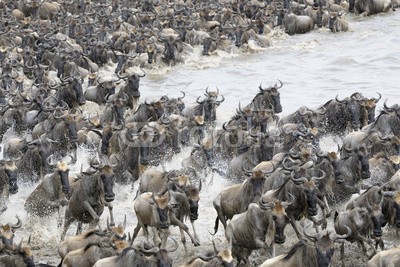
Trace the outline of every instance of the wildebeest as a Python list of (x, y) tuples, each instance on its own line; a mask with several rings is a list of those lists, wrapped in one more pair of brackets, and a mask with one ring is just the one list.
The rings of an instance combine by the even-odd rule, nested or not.
[(6, 253), (0, 256), (0, 266), (15, 267), (35, 267), (33, 255), (30, 245), (30, 238), (31, 240), (30, 236), (27, 242), (27, 245), (22, 245), (23, 240), (22, 239), (20, 243), (17, 248), (10, 253)]
[(242, 261), (247, 264), (248, 258), (253, 250), (269, 247), (275, 243), (277, 244), (281, 244), (285, 242), (284, 228), (289, 221), (289, 217), (286, 215), (285, 208), (291, 204), (287, 202), (275, 201), (270, 201), (266, 202), (262, 197), (258, 203), (251, 203), (246, 211), (242, 213), (234, 215), (232, 219), (228, 224), (225, 233), (228, 242), (232, 244), (232, 253), (239, 263)]
[(285, 14), (284, 18), (283, 19), (283, 25), (286, 33), (290, 35), (305, 33), (310, 31), (314, 28), (315, 24), (314, 20), (310, 17), (309, 16), (301, 15), (300, 16), (290, 13), (292, 14)]
[(299, 242), (292, 246), (291, 250), (286, 254), (280, 255), (276, 257), (266, 260), (260, 267), (269, 267), (280, 266), (284, 267), (299, 266), (327, 267), (331, 266), (331, 262), (334, 252), (334, 242), (346, 238), (347, 234), (342, 235), (338, 235), (334, 232), (328, 233), (329, 232), (315, 236), (311, 236), (305, 233), (305, 237)]
[(189, 260), (184, 264), (179, 267), (208, 267), (219, 266), (230, 267), (234, 266), (234, 260), (232, 256), (232, 252), (230, 248), (221, 250), (217, 250), (217, 249), (213, 240), (214, 251), (211, 251), (202, 255), (194, 257)]
[(227, 223), (226, 221), (231, 219), (235, 215), (246, 211), (250, 203), (253, 203), (258, 201), (262, 194), (262, 190), (265, 179), (265, 174), (260, 171), (255, 171), (244, 181), (240, 184), (236, 184), (223, 189), (213, 201), (213, 205), (217, 212), (217, 216), (215, 222), (214, 231), (215, 229), (214, 235), (218, 230), (219, 220), (223, 225), (226, 230)]
[(96, 229), (88, 230), (81, 234), (73, 236), (69, 236), (63, 241), (59, 244), (58, 252), (62, 261), (68, 253), (75, 250), (82, 248), (91, 243), (112, 243), (117, 240), (125, 240), (127, 236), (125, 232), (126, 224), (126, 215), (123, 222), (117, 226), (110, 226), (107, 220), (107, 229), (103, 231)]
[(348, 21), (345, 20), (340, 17), (342, 14), (334, 12), (331, 12), (329, 15), (329, 29), (334, 33), (344, 31), (344, 32), (349, 30), (349, 25)]
[(18, 192), (17, 178), (16, 174), (16, 170), (17, 168), (14, 162), (10, 160), (1, 160), (0, 163), (0, 214), (6, 210), (8, 205), (6, 203), (8, 200), (9, 193), (14, 194)]
[(400, 247), (394, 247), (394, 248), (379, 252), (373, 257), (369, 260), (367, 266), (370, 267), (393, 267), (400, 266)]
[(145, 248), (144, 243), (139, 248), (135, 247), (128, 247), (123, 250), (118, 256), (111, 257), (97, 261), (94, 267), (117, 267), (134, 266), (163, 267), (172, 267), (172, 260), (168, 253), (174, 252), (178, 248), (178, 244), (174, 239), (175, 246), (171, 249), (167, 250), (156, 247), (149, 248)]
[[(174, 184), (169, 187), (169, 191), (170, 199), (168, 204), (171, 210), (175, 215), (177, 219), (183, 223), (189, 217), (192, 227), (193, 232), (193, 236), (195, 240), (199, 240), (197, 233), (195, 229), (194, 222), (198, 219), (199, 197), (199, 193), (201, 189), (202, 185), (200, 180), (199, 188), (189, 184), (185, 185), (181, 188)], [(186, 242), (183, 229), (180, 227), (181, 240), (184, 246), (186, 253), (187, 251)]]
[(251, 104), (249, 105), (253, 111), (267, 109), (273, 109), (275, 115), (282, 112), (282, 107), (280, 99), (280, 94), (279, 89), (283, 87), (283, 85), (282, 81), (278, 80), (279, 84), (277, 83), (264, 89), (261, 83), (259, 87), (260, 92), (253, 98)]
[(0, 250), (6, 249), (11, 251), (15, 250), (14, 237), (14, 231), (22, 226), (22, 222), (18, 216), (16, 216), (17, 220), (18, 220), (16, 224), (6, 223), (8, 224), (1, 225), (0, 230)]
[(356, 11), (359, 14), (361, 14), (365, 16), (377, 14), (383, 12), (387, 12), (391, 9), (392, 5), (391, 1), (389, 0), (350, 0), (349, 2), (350, 6), (349, 7), (349, 11), (352, 12)]
[(55, 168), (54, 173), (46, 175), (41, 182), (28, 197), (25, 203), (25, 208), (27, 211), (29, 213), (37, 215), (41, 217), (48, 215), (58, 210), (59, 210), (60, 206), (64, 206), (68, 204), (65, 194), (66, 196), (70, 191), (70, 187), (68, 177), (69, 173), (68, 162), (62, 160), (57, 162), (49, 162), (49, 165), (53, 165)]
[(106, 204), (110, 210), (111, 222), (113, 222), (112, 208), (111, 203), (115, 197), (113, 190), (114, 184), (114, 176), (112, 168), (112, 165), (102, 162), (98, 160), (92, 159), (90, 163), (92, 170), (82, 173), (83, 175), (78, 185), (74, 188), (65, 213), (64, 228), (60, 238), (63, 240), (68, 229), (71, 223), (76, 220), (85, 223), (98, 223), (101, 215)]
[(87, 244), (84, 248), (77, 249), (70, 252), (66, 255), (61, 264), (61, 267), (90, 267), (94, 265), (98, 260), (109, 257), (114, 256), (120, 253), (129, 246), (128, 241), (116, 240), (114, 242), (104, 243), (91, 243)]
[(380, 113), (373, 123), (367, 126), (363, 131), (371, 132), (373, 131), (378, 132), (382, 134), (382, 136), (395, 136), (400, 137), (400, 106), (397, 104), (388, 107), (386, 101), (385, 101), (383, 110)]
[[(369, 244), (375, 253), (376, 251), (371, 240), (368, 238), (373, 230), (375, 236), (381, 236), (382, 234), (381, 226), (380, 222), (383, 216), (379, 205), (374, 205), (371, 207), (366, 208), (364, 207), (356, 207), (350, 210), (347, 210), (339, 213), (335, 213), (334, 224), (335, 231), (339, 234), (344, 234), (348, 232), (349, 228), (351, 232), (346, 239), (347, 241), (352, 242), (357, 242), (362, 248), (364, 253), (367, 253), (364, 243)], [(341, 248), (341, 255), (342, 263), (344, 260), (344, 243), (342, 243)]]
[(196, 100), (197, 104), (192, 110), (188, 109), (185, 109), (184, 113), (185, 112), (187, 116), (204, 116), (204, 119), (205, 123), (211, 123), (215, 121), (216, 119), (216, 112), (217, 108), (225, 99), (223, 95), (221, 95), (221, 100), (217, 99), (219, 95), (219, 90), (210, 92), (207, 86), (205, 94), (205, 99), (201, 101), (199, 96)]
[(196, 247), (199, 243), (189, 232), (188, 227), (178, 220), (168, 205), (169, 203), (169, 193), (167, 192), (160, 196), (151, 192), (147, 192), (140, 195), (135, 201), (134, 208), (138, 221), (132, 236), (132, 243), (138, 235), (140, 229), (143, 229), (145, 236), (148, 237), (148, 231), (147, 227), (150, 227), (153, 233), (153, 241), (155, 245), (165, 248), (167, 238), (169, 234), (169, 226), (173, 225), (177, 226), (187, 233)]

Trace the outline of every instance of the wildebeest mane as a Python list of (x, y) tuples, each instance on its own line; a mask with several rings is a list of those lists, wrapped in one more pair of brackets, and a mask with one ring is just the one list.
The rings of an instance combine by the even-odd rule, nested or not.
[(85, 239), (89, 237), (94, 235), (101, 236), (105, 236), (106, 234), (106, 233), (97, 229), (94, 229), (90, 230), (84, 234), (83, 238)]
[(317, 257), (316, 250), (315, 246), (311, 246), (306, 244), (305, 241), (300, 241), (294, 245), (284, 258), (281, 259), (282, 262), (286, 262), (290, 260), (294, 255), (298, 254), (298, 258), (297, 259), (299, 266), (302, 266), (302, 263), (307, 263), (307, 266), (318, 266), (317, 261)]

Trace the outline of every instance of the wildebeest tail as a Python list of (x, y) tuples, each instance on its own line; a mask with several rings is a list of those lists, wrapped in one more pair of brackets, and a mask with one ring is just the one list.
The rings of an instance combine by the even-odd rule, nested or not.
[(211, 235), (215, 235), (217, 233), (219, 224), (219, 219), (217, 215), (215, 222), (214, 231), (215, 232)]

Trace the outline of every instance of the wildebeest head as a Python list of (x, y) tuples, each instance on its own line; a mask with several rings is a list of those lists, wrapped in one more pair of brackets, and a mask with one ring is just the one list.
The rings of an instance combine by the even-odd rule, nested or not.
[(272, 218), (274, 225), (275, 231), (274, 242), (277, 244), (283, 244), (285, 241), (284, 229), (289, 222), (289, 218), (286, 213), (285, 209), (292, 203), (288, 202), (282, 202), (278, 200), (277, 200), (270, 202), (264, 202), (263, 198), (260, 198), (259, 204), (260, 208), (269, 211), (272, 217)]
[(379, 101), (381, 99), (381, 95), (382, 94), (378, 93), (379, 97), (377, 98), (369, 98), (371, 99), (365, 98), (363, 104), (365, 107), (367, 111), (368, 115), (368, 124), (370, 124), (374, 122), (375, 118), (375, 113), (376, 105)]
[[(59, 161), (55, 163), (51, 162), (47, 163), (51, 166), (55, 166), (56, 168), (56, 172), (57, 172), (60, 179), (60, 183), (62, 187), (62, 191), (66, 194), (70, 192), (69, 177), (69, 171), (68, 162), (64, 161)], [(50, 160), (48, 159), (48, 161), (52, 161)]]
[(298, 178), (295, 178), (294, 172), (292, 172), (292, 180), (297, 187), (298, 185), (301, 189), (306, 198), (307, 210), (309, 216), (313, 216), (317, 215), (318, 210), (317, 205), (316, 206), (317, 202), (318, 186), (317, 188), (316, 183), (318, 180), (322, 180), (326, 178), (326, 174), (323, 170), (319, 170), (322, 172), (322, 176), (318, 177), (314, 176), (310, 178), (305, 178), (307, 177), (302, 176)]
[(17, 175), (17, 167), (14, 161), (15, 160), (7, 160), (3, 161), (0, 161), (0, 168), (4, 166), (4, 171), (7, 176), (8, 176), (9, 192), (9, 193), (14, 194), (15, 194), (18, 192)]
[(381, 203), (370, 205), (368, 202), (367, 208), (371, 220), (373, 225), (373, 233), (375, 237), (381, 237), (382, 235), (382, 228), (381, 230), (383, 220), (382, 207)]
[(280, 85), (276, 84), (268, 88), (262, 88), (262, 85), (259, 86), (260, 92), (253, 100), (255, 110), (256, 109), (271, 108), (271, 105), (273, 108), (275, 113), (279, 113), (282, 112), (282, 105), (281, 105), (279, 89), (283, 87), (283, 83), (279, 80)]
[[(387, 212), (390, 213), (387, 215), (395, 217), (394, 218), (394, 223), (398, 229), (399, 227), (400, 229), (400, 191), (387, 191), (389, 192), (384, 192), (384, 196), (388, 198), (389, 200), (389, 205), (392, 205), (393, 209)], [(394, 211), (394, 215), (393, 213)]]
[(205, 95), (206, 97), (203, 101), (199, 101), (200, 97), (197, 98), (196, 101), (199, 105), (198, 112), (194, 115), (203, 115), (204, 113), (204, 120), (207, 122), (212, 122), (216, 120), (216, 110), (217, 108), (225, 99), (223, 95), (221, 95), (222, 99), (221, 100), (217, 100), (219, 93), (218, 87), (216, 92), (209, 92), (207, 86)]
[(117, 167), (118, 163), (109, 164), (103, 159), (99, 159), (98, 157), (93, 159), (92, 159), (90, 163), (90, 166), (97, 171), (97, 174), (93, 174), (95, 175), (99, 175), (98, 183), (99, 189), (103, 191), (104, 193), (104, 199), (106, 202), (110, 202), (114, 200), (115, 196), (114, 191), (113, 193), (114, 183), (114, 176), (113, 167)]
[(108, 218), (107, 219), (107, 227), (108, 231), (112, 234), (111, 241), (113, 242), (119, 240), (124, 240), (126, 239), (126, 235), (125, 231), (126, 227), (126, 215), (125, 215), (123, 223), (122, 223), (117, 226), (110, 226), (110, 224)]
[(170, 198), (169, 193), (164, 193), (166, 194), (159, 196), (161, 195), (155, 194), (153, 192), (152, 196), (153, 204), (156, 206), (157, 216), (156, 220), (158, 221), (158, 227), (162, 229), (164, 229), (168, 228), (170, 224), (169, 213), (170, 211), (168, 206)]
[(171, 267), (173, 266), (171, 256), (170, 258), (169, 253), (176, 251), (179, 245), (175, 239), (173, 239), (174, 243), (174, 247), (170, 249), (162, 249), (158, 247), (146, 248), (145, 246), (145, 242), (142, 242), (140, 249), (140, 250), (145, 256), (150, 257), (154, 257), (156, 258), (157, 266), (167, 267)]
[(16, 224), (6, 223), (8, 224), (2, 225), (1, 224), (0, 232), (0, 236), (1, 240), (4, 245), (4, 249), (5, 248), (12, 251), (15, 250), (15, 247), (13, 239), (14, 237), (14, 231), (22, 226), (22, 222), (18, 216), (16, 216), (17, 220), (18, 220)]
[(333, 231), (329, 233), (327, 230), (322, 233), (312, 234), (308, 234), (304, 227), (303, 233), (306, 239), (302, 240), (310, 248), (314, 248), (316, 253), (316, 266), (327, 267), (331, 266), (331, 262), (334, 251), (334, 242), (337, 241), (343, 240), (351, 235), (351, 230), (346, 225), (347, 233), (343, 235), (338, 235)]
[(27, 245), (22, 245), (23, 240), (22, 239), (16, 251), (22, 256), (23, 260), (27, 267), (33, 267), (35, 266), (34, 259), (32, 251), (30, 247), (30, 243), (31, 237), (30, 235), (27, 242)]
[(106, 202), (110, 202), (114, 200), (115, 196), (114, 191), (113, 193), (114, 181), (114, 174), (111, 166), (107, 165), (106, 165), (100, 169), (100, 177), (102, 181), (104, 193), (105, 195), (104, 197)]
[(343, 146), (342, 149), (346, 150), (346, 156), (341, 157), (338, 163), (337, 171), (336, 175), (337, 183), (341, 183), (347, 181), (354, 184), (356, 182), (360, 179), (365, 179), (370, 177), (369, 162), (368, 157), (368, 153), (362, 149), (360, 153), (360, 149), (349, 149)]

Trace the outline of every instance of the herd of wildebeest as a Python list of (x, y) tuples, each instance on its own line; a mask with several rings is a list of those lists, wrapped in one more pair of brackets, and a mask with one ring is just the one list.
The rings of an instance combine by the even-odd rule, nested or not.
[[(225, 99), (217, 89), (206, 89), (193, 105), (185, 103), (185, 92), (176, 97), (162, 96), (156, 101), (140, 101), (139, 81), (153, 65), (171, 66), (183, 61), (185, 54), (193, 52), (193, 47), (202, 46), (202, 55), (246, 45), (250, 39), (265, 47), (270, 44), (267, 34), (278, 26), (290, 34), (311, 31), (316, 23), (320, 27), (328, 27), (334, 32), (348, 30), (348, 24), (341, 16), (348, 12), (369, 15), (388, 11), (398, 6), (395, 0), (316, 1), (312, 2), (239, 0), (223, 1), (168, 1), (156, 0), (130, 1), (52, 1), (21, 0), (0, 2), (0, 57), (1, 61), (0, 128), (3, 158), (0, 162), (0, 214), (10, 208), (8, 194), (16, 194), (20, 183), (33, 188), (24, 206), (29, 215), (43, 217), (50, 216), (65, 207), (59, 252), (62, 266), (172, 266), (171, 251), (178, 249), (180, 243), (174, 240), (174, 250), (165, 249), (170, 225), (179, 227), (183, 246), (187, 253), (186, 234), (195, 247), (201, 245), (194, 225), (197, 219), (202, 185), (214, 172), (235, 184), (221, 190), (213, 202), (217, 216), (214, 225), (214, 234), (218, 232), (219, 224), (223, 226), (228, 248), (214, 250), (192, 258), (183, 266), (229, 266), (249, 264), (249, 256), (255, 250), (272, 248), (272, 257), (261, 266), (327, 266), (331, 263), (335, 242), (341, 244), (341, 259), (346, 244), (356, 242), (365, 254), (369, 254), (371, 266), (399, 266), (396, 249), (385, 251), (382, 227), (400, 227), (400, 177), (398, 173), (400, 141), (400, 106), (384, 104), (378, 115), (374, 112), (381, 95), (367, 97), (358, 91), (347, 97), (336, 97), (316, 109), (301, 107), (294, 113), (281, 118), (280, 89), (284, 84), (280, 81), (270, 86), (260, 86), (252, 101), (246, 105), (239, 104), (235, 115), (220, 128), (216, 127), (216, 110)], [(2, 224), (0, 230), (0, 266), (35, 266), (30, 243), (14, 243), (14, 232), (23, 225), (17, 216), (17, 222)], [(133, 208), (138, 222), (132, 235), (125, 232), (127, 220), (115, 227), (112, 204), (115, 198), (114, 183), (131, 184), (138, 180), (139, 185)], [(285, 254), (275, 257), (274, 244), (284, 244), (287, 223), (294, 231), (299, 241)], [(82, 147), (90, 151), (89, 167), (70, 174), (69, 169), (77, 162), (77, 149)], [(181, 169), (167, 171), (164, 164), (188, 146), (193, 150), (182, 162)], [(336, 151), (324, 151), (320, 145), (320, 139), (328, 135), (336, 136), (338, 146)], [(106, 229), (102, 229), (99, 221), (105, 207), (110, 211)], [(347, 203), (344, 211), (335, 212), (331, 207), (349, 200), (352, 194), (358, 194)], [(69, 227), (74, 221), (78, 221), (77, 235), (65, 237)], [(305, 220), (311, 221), (316, 231), (303, 226)], [(93, 228), (82, 233), (82, 224), (90, 224)], [(102, 71), (111, 66), (113, 73), (106, 75)], [(333, 226), (327, 229), (327, 218), (333, 219)], [(141, 229), (147, 239), (137, 238)], [(134, 67), (142, 68), (139, 72), (133, 71)], [(186, 224), (188, 220), (192, 226), (191, 231)]]

